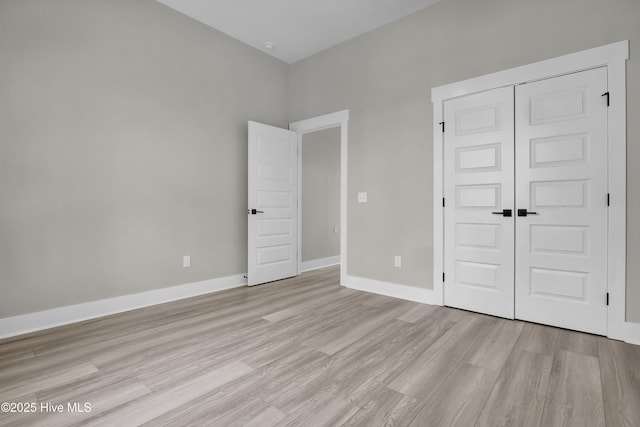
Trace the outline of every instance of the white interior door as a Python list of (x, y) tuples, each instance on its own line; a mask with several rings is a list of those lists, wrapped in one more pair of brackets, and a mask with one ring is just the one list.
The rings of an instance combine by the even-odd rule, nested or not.
[(536, 213), (516, 217), (516, 318), (598, 334), (606, 335), (607, 247), (607, 100), (601, 95), (607, 91), (607, 70), (601, 68), (522, 85), (516, 87), (516, 208)]
[(514, 217), (503, 214), (514, 209), (514, 108), (513, 87), (507, 87), (471, 95), (444, 102), (444, 114), (446, 129), (444, 136), (445, 238), (445, 276), (444, 297), (445, 305), (510, 318), (514, 317)]
[(269, 282), (297, 275), (297, 229), (297, 190), (297, 133), (295, 132), (250, 121), (248, 125), (248, 285), (254, 285)]

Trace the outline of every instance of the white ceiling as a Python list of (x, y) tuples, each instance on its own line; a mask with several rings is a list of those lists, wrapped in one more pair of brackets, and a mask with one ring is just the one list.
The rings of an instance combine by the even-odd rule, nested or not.
[[(292, 63), (325, 49), (414, 12), (441, 0), (157, 0), (157, 1), (229, 35), (251, 46), (264, 51), (288, 63)], [(264, 45), (268, 41), (276, 46), (272, 51), (267, 51)]]

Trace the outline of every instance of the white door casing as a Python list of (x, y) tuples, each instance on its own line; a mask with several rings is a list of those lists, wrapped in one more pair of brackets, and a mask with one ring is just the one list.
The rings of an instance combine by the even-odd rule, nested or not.
[(607, 109), (608, 122), (607, 133), (608, 142), (607, 163), (607, 177), (610, 200), (607, 223), (607, 279), (609, 299), (606, 336), (632, 343), (640, 343), (640, 329), (636, 323), (627, 322), (625, 318), (626, 296), (626, 209), (626, 165), (626, 62), (629, 58), (629, 40), (624, 40), (605, 45), (477, 77), (432, 88), (431, 97), (433, 104), (433, 167), (434, 171), (433, 192), (433, 230), (434, 240), (433, 261), (434, 303), (444, 305), (444, 283), (442, 277), (444, 266), (444, 210), (442, 206), (442, 198), (444, 194), (444, 178), (443, 167), (444, 135), (439, 124), (443, 119), (443, 105), (446, 100), (510, 85), (517, 85), (602, 67), (606, 68), (607, 86), (610, 97), (610, 105)]
[(445, 262), (446, 286), (444, 292), (444, 305), (510, 318), (514, 317), (514, 264), (513, 260), (514, 242), (514, 168), (513, 87), (505, 87), (444, 102), (444, 120), (448, 128), (444, 140), (444, 194), (446, 202), (444, 208)]
[(248, 126), (248, 286), (274, 281), (297, 275), (298, 233), (297, 215), (298, 195), (297, 181), (298, 177), (297, 166), (297, 133), (283, 129), (249, 121)]
[[(444, 209), (444, 269), (447, 276), (444, 299), (446, 305), (504, 317), (515, 318), (603, 335), (607, 333), (607, 99), (602, 96), (608, 91), (605, 67), (515, 86), (510, 86), (444, 101), (444, 121), (450, 125), (444, 137), (444, 196), (448, 202)], [(513, 216), (497, 215), (495, 220), (488, 219), (488, 213), (496, 214), (505, 209), (512, 209)]]
[(516, 208), (536, 213), (516, 217), (516, 287), (515, 318), (603, 335), (607, 333), (607, 124), (607, 99), (601, 95), (607, 92), (607, 71), (604, 67), (516, 86)]
[[(348, 132), (349, 110), (343, 110), (295, 122), (289, 123), (289, 129), (298, 133), (298, 148), (302, 143), (302, 139), (304, 134), (334, 127), (340, 127), (340, 210), (340, 282), (342, 286), (346, 285), (347, 271), (347, 204), (348, 150)], [(302, 273), (301, 252), (301, 238), (300, 217), (298, 217), (298, 252), (299, 268), (298, 272)], [(300, 163), (300, 147), (298, 153), (298, 160)], [(300, 169), (298, 169), (299, 177), (300, 180)], [(301, 197), (300, 191), (297, 196)]]

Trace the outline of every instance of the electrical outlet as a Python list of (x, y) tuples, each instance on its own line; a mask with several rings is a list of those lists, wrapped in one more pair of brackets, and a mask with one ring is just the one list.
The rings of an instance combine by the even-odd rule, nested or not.
[(190, 257), (189, 255), (185, 255), (184, 257), (183, 255), (183, 267), (190, 267)]
[(339, 232), (339, 228), (338, 226), (334, 226), (333, 232), (335, 233), (333, 234), (338, 234)]
[(367, 203), (367, 201), (368, 197), (367, 192), (359, 192), (358, 195), (358, 203)]
[(401, 256), (395, 256), (394, 259), (394, 266), (397, 267), (401, 267), (402, 262), (401, 260)]

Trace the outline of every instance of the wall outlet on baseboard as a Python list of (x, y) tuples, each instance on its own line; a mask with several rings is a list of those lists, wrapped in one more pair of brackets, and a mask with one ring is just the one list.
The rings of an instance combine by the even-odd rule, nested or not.
[(368, 199), (368, 195), (367, 192), (359, 192), (358, 195), (358, 203), (367, 203)]
[(394, 266), (397, 267), (401, 267), (402, 263), (401, 256), (395, 256), (394, 259)]
[(183, 255), (183, 267), (190, 267), (190, 257), (189, 255), (185, 255), (184, 257)]

